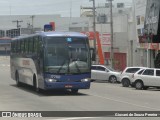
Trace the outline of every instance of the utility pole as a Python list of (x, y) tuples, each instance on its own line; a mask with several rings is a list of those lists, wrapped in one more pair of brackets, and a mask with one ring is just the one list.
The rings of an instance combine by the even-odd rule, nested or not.
[(17, 26), (17, 28), (18, 30), (21, 26), (18, 24), (24, 21), (21, 20), (19, 21), (20, 20), (11, 21), (14, 23), (16, 22)]
[(35, 16), (33, 14), (30, 18), (32, 19), (32, 34), (33, 32), (34, 24), (34, 20)]
[(17, 24), (17, 31), (19, 31), (19, 35), (21, 35), (21, 28), (20, 30), (21, 25), (18, 24), (24, 21), (20, 20), (14, 20), (16, 21), (12, 21), (12, 22)]
[(96, 25), (95, 16), (96, 18), (95, 11), (95, 0), (90, 0), (88, 1), (93, 1), (93, 25), (94, 39), (94, 56), (95, 58), (94, 57), (96, 63), (97, 60), (96, 59), (97, 59), (96, 54)]
[(113, 39), (113, 20), (112, 7), (112, 1), (114, 0), (106, 0), (110, 2), (110, 23), (111, 37), (111, 46), (110, 57), (111, 63), (111, 67), (114, 68), (114, 52)]

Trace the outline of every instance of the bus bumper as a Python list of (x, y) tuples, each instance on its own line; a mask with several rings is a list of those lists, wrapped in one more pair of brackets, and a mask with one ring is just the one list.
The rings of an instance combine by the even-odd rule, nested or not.
[(47, 83), (49, 82), (45, 83), (45, 88), (46, 90), (57, 89), (89, 89), (90, 87), (90, 81), (88, 82), (61, 82)]

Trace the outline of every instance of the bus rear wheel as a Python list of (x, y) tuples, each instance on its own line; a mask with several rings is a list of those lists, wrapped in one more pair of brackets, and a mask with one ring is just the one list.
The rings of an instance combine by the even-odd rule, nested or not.
[(19, 86), (20, 88), (21, 84), (19, 81), (19, 73), (17, 71), (15, 76), (16, 80), (16, 84), (18, 88)]

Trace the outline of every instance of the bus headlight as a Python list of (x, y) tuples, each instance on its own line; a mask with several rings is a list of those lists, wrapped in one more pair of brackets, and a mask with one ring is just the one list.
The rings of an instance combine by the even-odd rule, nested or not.
[(81, 82), (88, 82), (92, 79), (88, 78), (84, 78), (86, 79), (82, 79)]
[(57, 80), (49, 78), (44, 79), (48, 82), (57, 82)]

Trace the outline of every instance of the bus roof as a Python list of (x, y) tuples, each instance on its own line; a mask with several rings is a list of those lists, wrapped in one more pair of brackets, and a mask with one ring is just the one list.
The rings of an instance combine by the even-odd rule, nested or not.
[(66, 36), (70, 37), (68, 36), (73, 37), (86, 37), (88, 36), (82, 33), (76, 32), (63, 32), (51, 31), (47, 32), (41, 31), (39, 32), (38, 32), (34, 34), (21, 36), (18, 37), (13, 39), (14, 40), (24, 38), (26, 38), (38, 35), (41, 36), (45, 37), (46, 36), (52, 36), (55, 37), (53, 36), (59, 37)]
[(36, 33), (43, 36), (68, 36), (81, 37), (87, 37), (85, 34), (77, 32), (59, 32), (55, 31), (52, 31), (48, 32), (42, 32)]

